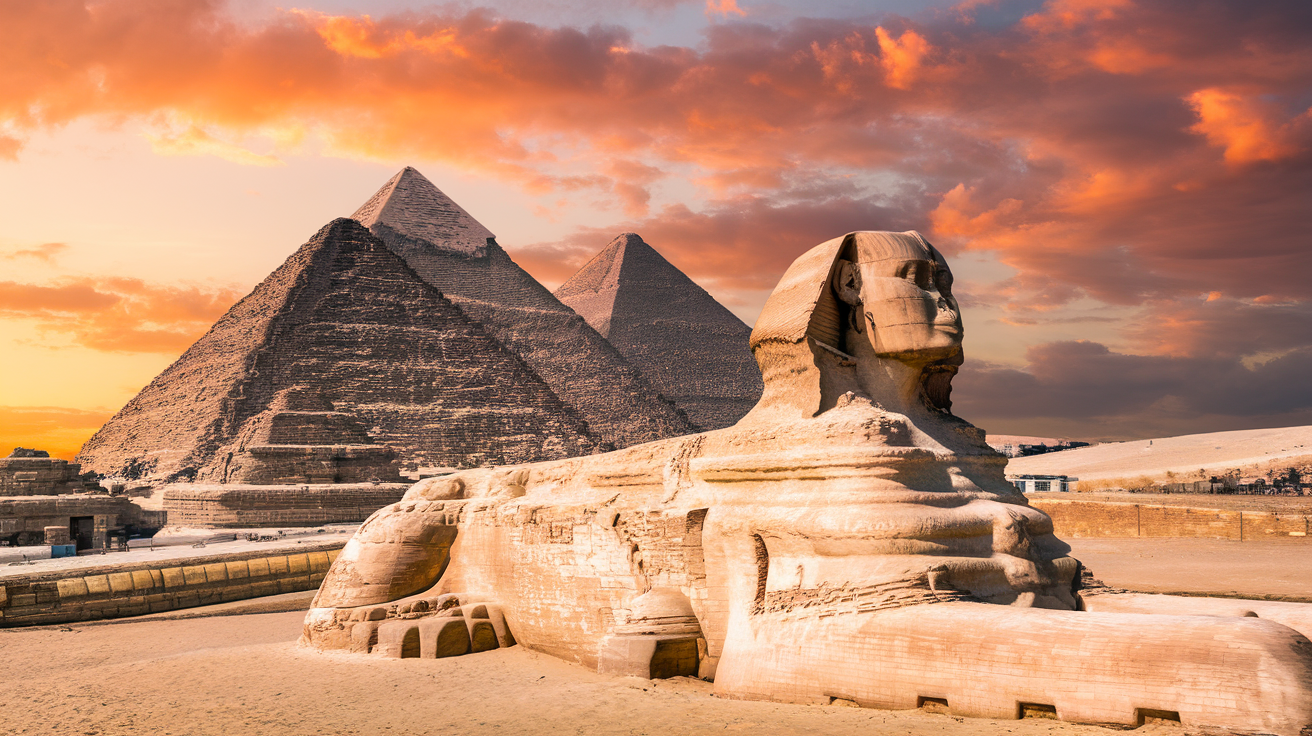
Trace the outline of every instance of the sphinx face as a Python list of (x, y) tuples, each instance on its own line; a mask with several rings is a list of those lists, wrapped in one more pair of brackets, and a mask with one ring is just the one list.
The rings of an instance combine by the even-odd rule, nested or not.
[(890, 233), (857, 233), (853, 254), (856, 260), (840, 264), (840, 291), (847, 291), (844, 300), (863, 310), (865, 331), (877, 355), (906, 361), (917, 360), (933, 361), (949, 357), (960, 350), (963, 333), (959, 307), (952, 293), (952, 274), (941, 254), (927, 244), (907, 236), (897, 237)]

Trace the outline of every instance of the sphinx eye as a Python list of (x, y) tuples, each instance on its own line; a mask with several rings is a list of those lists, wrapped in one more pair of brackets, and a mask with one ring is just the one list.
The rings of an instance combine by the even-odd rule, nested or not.
[(932, 275), (932, 264), (924, 261), (918, 261), (907, 264), (902, 275), (907, 280), (915, 283), (917, 287), (927, 291), (930, 288)]
[(942, 294), (946, 295), (950, 295), (953, 282), (953, 277), (950, 271), (945, 268), (940, 268), (935, 271), (934, 279), (937, 290)]

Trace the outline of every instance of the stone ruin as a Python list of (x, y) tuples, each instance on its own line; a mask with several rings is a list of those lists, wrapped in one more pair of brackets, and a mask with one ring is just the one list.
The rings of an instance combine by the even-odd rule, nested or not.
[(80, 465), (49, 456), (49, 452), (19, 447), (0, 461), (0, 546), (15, 547), (74, 544), (77, 549), (104, 548), (111, 535), (125, 537), (131, 530), (152, 529), (158, 526), (159, 517), (143, 511), (123, 495), (110, 496), (93, 474), (82, 474)]
[(618, 237), (553, 293), (580, 315), (646, 377), (661, 394), (685, 412), (691, 422), (703, 430), (718, 429), (737, 423), (756, 403), (762, 392), (761, 375), (749, 348), (750, 328), (633, 232)]
[(50, 457), (46, 451), (17, 447), (7, 457), (0, 460), (0, 496), (47, 496), (90, 492), (102, 490), (97, 482), (89, 477), (83, 477), (80, 464)]
[(899, 709), (934, 707), (958, 715), (1002, 719), (1042, 713), (1071, 721), (1136, 726), (1154, 718), (1244, 732), (1296, 736), (1312, 722), (1312, 605), (1129, 594), (1102, 587), (1052, 532), (1052, 525), (1002, 475), (1007, 459), (986, 446), (982, 432), (950, 413), (950, 384), (962, 360), (960, 315), (945, 259), (917, 233), (857, 232), (824, 243), (799, 256), (775, 288), (750, 339), (765, 385), (760, 402), (734, 426), (585, 457), (500, 468), (481, 468), (420, 482), (365, 523), (334, 562), (305, 620), (303, 644), (394, 657), (441, 657), (517, 643), (606, 672), (646, 676), (694, 675), (711, 680), (720, 696)]
[(411, 268), (520, 359), (584, 420), (590, 432), (608, 446), (616, 448), (697, 431), (685, 415), (655, 390), (647, 378), (583, 319), (528, 274), (498, 245), (493, 234), (413, 168), (407, 167), (392, 178), (352, 215), (405, 260)]
[(403, 482), (395, 449), (375, 443), (353, 413), (338, 411), (321, 392), (300, 385), (279, 391), (267, 409), (249, 420), (232, 443), (217, 454), (223, 459), (204, 470), (197, 483), (169, 485), (164, 489), (163, 502), (171, 525), (194, 527), (236, 527), (301, 526), (361, 521), (376, 509), (399, 499), (408, 485)]

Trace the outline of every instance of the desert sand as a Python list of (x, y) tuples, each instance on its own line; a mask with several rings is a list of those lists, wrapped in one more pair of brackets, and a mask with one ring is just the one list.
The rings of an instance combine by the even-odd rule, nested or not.
[(1312, 426), (1220, 432), (1106, 444), (1010, 460), (1007, 470), (1009, 475), (1030, 474), (1059, 474), (1075, 476), (1084, 481), (1143, 476), (1155, 477), (1170, 472), (1180, 475), (1192, 474), (1201, 469), (1211, 472), (1222, 472), (1228, 469), (1261, 466), (1277, 461), (1287, 465), (1299, 465), (1312, 461)]
[(1312, 545), (1304, 541), (1240, 541), (1193, 538), (1081, 538), (1064, 540), (1072, 546), (1072, 555), (1086, 564), (1097, 578), (1112, 586), (1142, 592), (1245, 597), (1312, 602)]
[[(153, 734), (182, 736), (266, 734), (613, 734), (926, 734), (1107, 734), (1109, 730), (1048, 720), (993, 721), (911, 711), (902, 712), (725, 700), (709, 695), (709, 684), (685, 678), (657, 682), (604, 677), (574, 665), (518, 647), (441, 660), (384, 660), (336, 652), (324, 653), (298, 647), (303, 611), (183, 619), (129, 620), (103, 624), (0, 631), (0, 655), (8, 665), (0, 679), (0, 732), (18, 734)], [(1146, 726), (1136, 733), (1182, 734), (1180, 727)]]
[[(0, 630), (0, 657), (8, 665), (0, 676), (0, 732), (19, 734), (297, 735), (302, 734), (698, 734), (746, 732), (759, 736), (809, 734), (1112, 735), (1113, 730), (1048, 720), (996, 721), (914, 711), (891, 711), (724, 700), (709, 694), (709, 684), (685, 678), (659, 681), (604, 677), (582, 667), (517, 647), (442, 660), (387, 660), (335, 652), (318, 652), (296, 646), (310, 594), (301, 593), (130, 619), (67, 626)], [(1312, 550), (1303, 545), (1187, 539), (1155, 540), (1075, 540), (1075, 551), (1109, 584), (1139, 590), (1265, 594), (1312, 598), (1312, 583), (1295, 571), (1312, 569)], [(1175, 726), (1149, 724), (1134, 733), (1180, 736), (1199, 732)]]

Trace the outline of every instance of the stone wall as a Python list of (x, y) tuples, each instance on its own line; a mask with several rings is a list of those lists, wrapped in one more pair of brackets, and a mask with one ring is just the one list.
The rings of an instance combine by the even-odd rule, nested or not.
[(53, 624), (140, 615), (269, 595), (317, 589), (343, 544), (338, 542), (301, 551), (254, 552), (123, 565), (109, 565), (0, 579), (0, 627)]
[(1280, 538), (1308, 540), (1312, 527), (1312, 518), (1302, 513), (1278, 513), (1198, 508), (1192, 507), (1053, 499), (1030, 499), (1031, 504), (1052, 517), (1057, 537), (1189, 537), (1227, 539), (1245, 541)]
[(103, 547), (108, 535), (125, 531), (129, 526), (155, 530), (164, 525), (164, 513), (142, 509), (123, 496), (87, 495), (67, 495), (0, 498), (0, 539), (12, 546), (42, 544), (45, 540), (45, 526), (69, 526), (71, 517), (94, 516), (94, 547)]
[(409, 485), (405, 483), (381, 483), (376, 484), (292, 485), (173, 485), (164, 490), (163, 501), (170, 525), (239, 528), (285, 526), (315, 526), (323, 524), (361, 522), (378, 509), (401, 499)]

